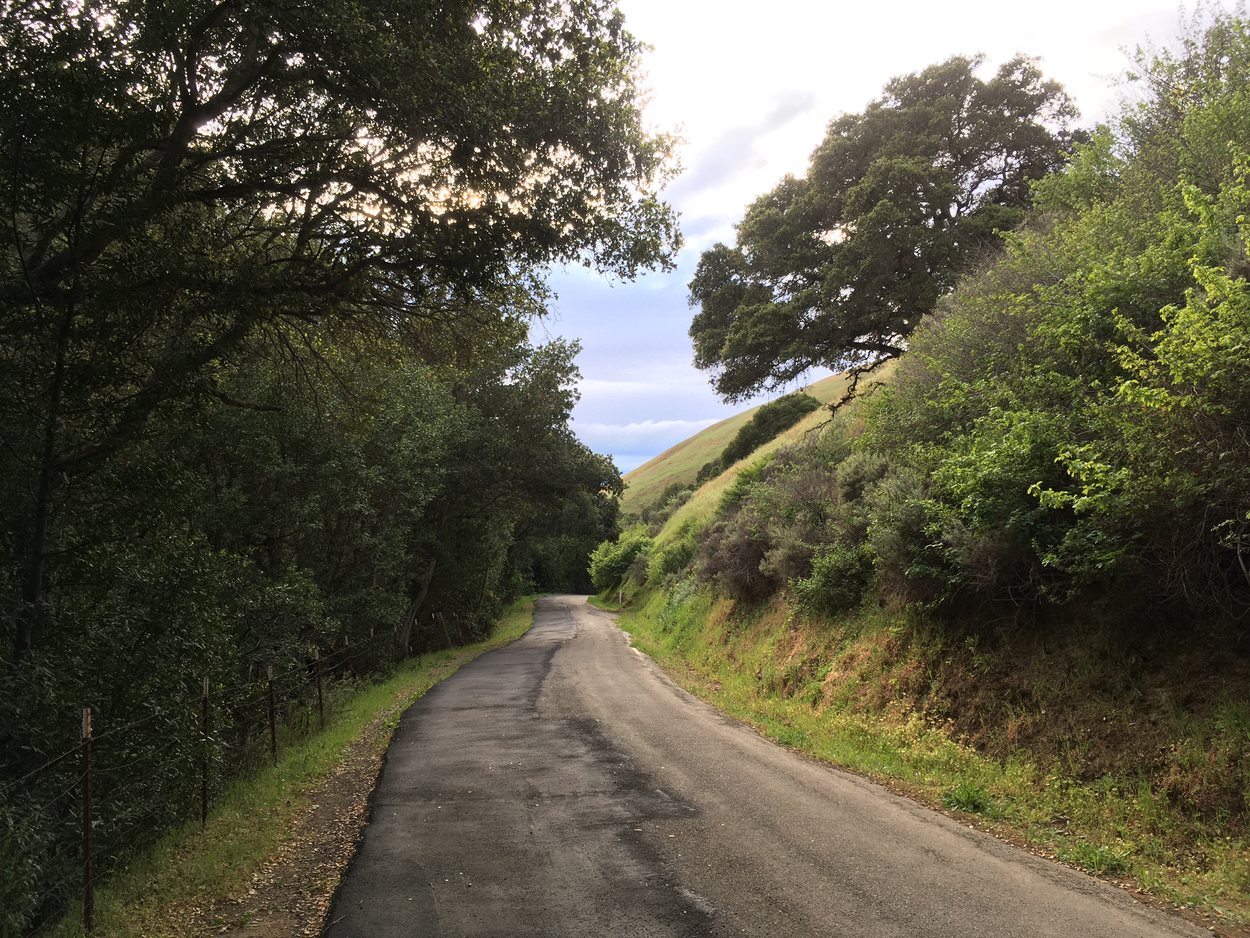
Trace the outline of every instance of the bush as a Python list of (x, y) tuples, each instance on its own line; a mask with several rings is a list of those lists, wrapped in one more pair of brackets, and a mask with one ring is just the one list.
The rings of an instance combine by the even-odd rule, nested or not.
[(693, 488), (678, 483), (674, 483), (667, 487), (659, 500), (655, 504), (643, 509), (639, 516), (640, 520), (647, 526), (652, 533), (657, 533), (677, 510), (689, 501), (693, 494)]
[(761, 520), (750, 509), (743, 509), (715, 521), (705, 529), (698, 553), (696, 572), (699, 577), (736, 599), (751, 602), (760, 601), (781, 584), (761, 568), (769, 546)]
[(653, 542), (644, 527), (634, 527), (622, 532), (616, 541), (604, 541), (595, 548), (590, 557), (590, 574), (593, 585), (600, 591), (608, 590), (622, 582), (637, 559), (645, 558)]
[(801, 391), (792, 393), (760, 406), (750, 420), (735, 435), (718, 457), (703, 465), (696, 474), (696, 483), (701, 484), (718, 475), (730, 466), (747, 456), (797, 423), (805, 416), (822, 406), (817, 399)]
[(805, 416), (821, 406), (817, 399), (801, 391), (792, 393), (760, 406), (749, 421), (741, 428), (721, 453), (720, 462), (722, 467), (727, 467), (748, 455), (800, 421)]
[(872, 552), (866, 545), (835, 542), (821, 548), (813, 558), (810, 576), (794, 580), (792, 586), (800, 605), (809, 612), (828, 615), (835, 615), (852, 609), (860, 604), (872, 580)]
[(764, 478), (772, 459), (771, 455), (766, 457), (762, 457), (741, 469), (723, 494), (717, 507), (717, 514), (722, 515), (728, 514), (745, 500), (754, 486)]
[(646, 572), (647, 583), (659, 583), (669, 576), (678, 573), (686, 568), (694, 558), (697, 547), (696, 532), (692, 526), (686, 526), (675, 539), (654, 549), (649, 556)]
[(915, 602), (928, 602), (944, 592), (953, 575), (938, 545), (932, 540), (929, 533), (937, 522), (935, 504), (928, 499), (928, 481), (910, 467), (901, 467), (881, 481), (865, 500), (872, 520), (865, 539), (874, 561), (875, 579), (879, 592)]

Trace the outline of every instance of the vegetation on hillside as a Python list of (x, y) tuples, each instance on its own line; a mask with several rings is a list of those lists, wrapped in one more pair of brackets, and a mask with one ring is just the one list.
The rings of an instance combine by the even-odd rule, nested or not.
[[(642, 515), (662, 505), (673, 492), (692, 486), (701, 467), (718, 456), (759, 408), (751, 408), (719, 422), (666, 450), (625, 475), (626, 487), (620, 502), (622, 514)], [(843, 375), (833, 375), (818, 380), (804, 387), (801, 392), (823, 403), (831, 403), (842, 398), (847, 386), (847, 378)]]
[[(399, 657), (479, 638), (506, 599), (534, 588), (587, 589), (586, 559), (593, 544), (615, 533), (619, 473), (571, 435), (575, 344), (528, 345), (528, 322), (544, 310), (543, 264), (577, 261), (623, 276), (667, 262), (676, 241), (673, 214), (654, 196), (665, 177), (669, 140), (642, 130), (636, 77), (639, 46), (608, 2), (295, 2), (276, 4), (48, 0), (0, 10), (0, 150), (3, 154), (0, 367), (0, 933), (20, 932), (63, 907), (78, 885), (81, 708), (95, 714), (93, 859), (101, 872), (193, 809), (205, 763), (213, 797), (268, 745), (264, 701), (271, 668), (279, 711), (306, 712), (314, 673), (335, 680), (386, 667)], [(210, 733), (202, 739), (198, 714), (205, 680), (212, 704)]]
[(633, 526), (621, 532), (616, 540), (603, 540), (590, 555), (589, 570), (595, 588), (600, 591), (607, 590), (620, 583), (630, 572), (636, 560), (645, 557), (651, 546), (651, 540), (643, 527)]
[[(1250, 24), (1240, 15), (1217, 14), (1190, 30), (1177, 50), (1141, 54), (1130, 78), (1137, 100), (1075, 147), (1066, 167), (1033, 182), (1032, 208), (994, 254), (956, 280), (916, 327), (890, 381), (796, 444), (761, 455), (693, 496), (655, 534), (645, 573), (625, 589), (642, 608), (639, 629), (673, 648), (717, 689), (741, 671), (743, 709), (754, 712), (783, 697), (786, 725), (812, 727), (879, 721), (886, 736), (937, 726), (940, 735), (911, 740), (923, 748), (951, 739), (1000, 764), (998, 781), (965, 777), (951, 802), (966, 809), (1038, 790), (1107, 795), (1108, 815), (1077, 821), (1063, 799), (1043, 798), (1064, 820), (1045, 823), (1029, 807), (1003, 808), (1029, 837), (1068, 848), (1074, 861), (1095, 869), (1131, 872), (1147, 885), (1239, 920), (1250, 918), (1250, 861), (1250, 650), (1243, 627), (1250, 610), (1250, 287)], [(890, 775), (887, 739), (874, 756)]]
[[(1243, 823), (1226, 809), (1192, 811), (1171, 793), (1178, 788), (1214, 796), (1227, 791), (1228, 766), (1244, 752), (1250, 719), (1243, 702), (1219, 701), (1221, 686), (1193, 686), (1194, 675), (1208, 673), (1210, 649), (1193, 648), (1154, 662), (1128, 657), (1113, 636), (1096, 629), (1004, 631), (958, 635), (928, 617), (868, 607), (834, 619), (799, 615), (781, 593), (749, 609), (688, 578), (671, 588), (632, 595), (621, 621), (637, 647), (656, 658), (679, 683), (778, 742), (882, 781), (896, 790), (1073, 866), (1103, 875), (1202, 916), (1203, 924), (1250, 923), (1250, 839)], [(1149, 773), (1162, 751), (1174, 762), (1159, 783)], [(1244, 667), (1225, 675), (1226, 687), (1244, 686), (1250, 676)]]
[(725, 468), (748, 456), (764, 444), (791, 427), (807, 414), (820, 407), (820, 401), (799, 390), (760, 406), (752, 415), (749, 421), (741, 427), (718, 457), (704, 464), (696, 475), (695, 483), (701, 483), (723, 472)]

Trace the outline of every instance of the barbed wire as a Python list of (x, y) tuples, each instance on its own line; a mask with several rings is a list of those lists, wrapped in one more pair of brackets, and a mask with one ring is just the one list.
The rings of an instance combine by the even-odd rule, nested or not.
[[(162, 746), (155, 750), (150, 750), (139, 755), (129, 762), (118, 764), (111, 764), (103, 760), (93, 768), (93, 773), (114, 773), (146, 764), (166, 754), (171, 749), (187, 741), (179, 737), (174, 737)], [(124, 791), (130, 787), (131, 781), (119, 786), (115, 790)], [(198, 739), (198, 733), (195, 738)]]
[(65, 845), (48, 859), (45, 862), (44, 866), (53, 866), (63, 860), (69, 854), (76, 854), (80, 853), (81, 843), (74, 839), (69, 839)]
[(60, 794), (35, 809), (34, 813), (42, 813), (46, 811), (62, 799), (80, 789), (85, 777), (85, 773), (79, 773), (74, 779), (69, 786), (64, 789)]
[(39, 775), (73, 755), (80, 753), (84, 747), (81, 742), (72, 748), (49, 760), (37, 768), (32, 770), (12, 781), (0, 786), (0, 794), (7, 795), (25, 782)]
[[(199, 815), (195, 808), (219, 802), (230, 781), (257, 770), (281, 749), (313, 736), (319, 721), (322, 727), (351, 713), (350, 693), (363, 671), (384, 673), (406, 656), (396, 643), (396, 635), (388, 630), (326, 650), (316, 643), (289, 654), (274, 648), (275, 667), (247, 654), (215, 672), (228, 679), (199, 690), (205, 676), (194, 678), (185, 672), (163, 690), (149, 687), (123, 720), (113, 724), (107, 711), (91, 708), (97, 733), (47, 758), (37, 744), (25, 748), (26, 759), (43, 758), (38, 765), (0, 784), (0, 799), (18, 793), (13, 803), (23, 828), (29, 830), (29, 860), (40, 868), (46, 897), (63, 904), (70, 896), (70, 857), (78, 856), (84, 865), (84, 883), (92, 883), (91, 864), (109, 870), (152, 843), (164, 832)], [(91, 787), (90, 827), (77, 836), (87, 804), (69, 800)], [(59, 716), (52, 731), (43, 738), (44, 747), (70, 734)], [(67, 761), (82, 756), (89, 744), (93, 758), (81, 768), (66, 768)], [(136, 739), (117, 741), (124, 733)]]
[[(324, 674), (382, 643), (394, 643), (394, 635), (383, 632), (352, 644), (345, 644), (324, 658), (317, 656), (274, 675), (272, 679), (275, 686), (291, 675), (302, 672), (311, 679), (316, 677), (318, 669)], [(244, 681), (218, 689), (215, 695), (219, 708), (229, 708), (236, 712), (248, 706), (267, 701), (269, 694), (267, 685), (270, 679), (267, 675), (250, 681)], [(179, 706), (164, 707), (138, 718), (93, 734), (91, 741), (93, 748), (98, 744), (120, 734), (130, 732), (167, 718), (179, 716), (178, 711), (198, 703), (198, 695)], [(84, 741), (79, 742), (14, 779), (0, 784), (0, 795), (6, 796), (70, 758), (83, 753)], [(258, 685), (265, 685), (265, 689), (248, 700), (240, 702), (235, 694), (241, 694), (254, 689)], [(198, 739), (198, 728), (187, 734), (187, 740)], [(166, 751), (172, 745), (157, 752)]]

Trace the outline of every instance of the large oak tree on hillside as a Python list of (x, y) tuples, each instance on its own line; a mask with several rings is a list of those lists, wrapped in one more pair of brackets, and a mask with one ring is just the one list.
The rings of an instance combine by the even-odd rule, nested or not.
[(738, 227), (736, 246), (718, 244), (703, 254), (690, 287), (690, 303), (700, 309), (690, 327), (697, 367), (715, 370), (714, 387), (728, 401), (779, 386), (815, 365), (853, 369), (854, 377), (901, 352), (915, 324), (995, 240), (995, 231), (1016, 225), (1029, 201), (1030, 183), (1059, 166), (1070, 146), (1074, 107), (1058, 83), (1045, 80), (1031, 59), (1014, 57), (987, 80), (976, 75), (982, 59), (955, 57), (917, 73), (893, 79), (864, 112), (837, 117), (812, 157), (806, 177), (788, 177), (752, 204)]
[(6, 530), (0, 585), (21, 591), (14, 646), (21, 655), (43, 602), (52, 528), (77, 478), (132, 443), (167, 402), (197, 394), (222, 394), (218, 367), (251, 343), (285, 341), (305, 323), (313, 331), (329, 323), (401, 337), (429, 358), (472, 354), (474, 337), (501, 331), (512, 341), (542, 300), (531, 273), (545, 263), (581, 260), (624, 276), (667, 261), (677, 235), (671, 211), (654, 197), (665, 176), (669, 142), (642, 129), (635, 75), (639, 47), (608, 0), (60, 0), (19, 0), (0, 7), (0, 449), (7, 484), (0, 486), (0, 529)]

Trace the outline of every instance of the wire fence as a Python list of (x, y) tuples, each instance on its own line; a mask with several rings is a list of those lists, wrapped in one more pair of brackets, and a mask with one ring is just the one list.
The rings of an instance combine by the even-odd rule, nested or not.
[(176, 824), (197, 818), (204, 827), (212, 804), (236, 778), (267, 761), (276, 764), (281, 749), (324, 727), (357, 675), (377, 670), (382, 649), (394, 649), (395, 637), (386, 633), (321, 654), (319, 649), (304, 655), (299, 663), (280, 669), (254, 661), (248, 665), (249, 677), (230, 685), (216, 684), (207, 676), (187, 677), (187, 694), (166, 705), (157, 705), (144, 716), (107, 726), (98, 708), (81, 707), (81, 731), (77, 744), (47, 756), (33, 768), (0, 785), (0, 810), (8, 812), (7, 828), (0, 828), (1, 866), (7, 861), (40, 900), (34, 916), (36, 928), (63, 914), (80, 897), (84, 927), (89, 934), (94, 929), (94, 889), (99, 876), (137, 852)]

